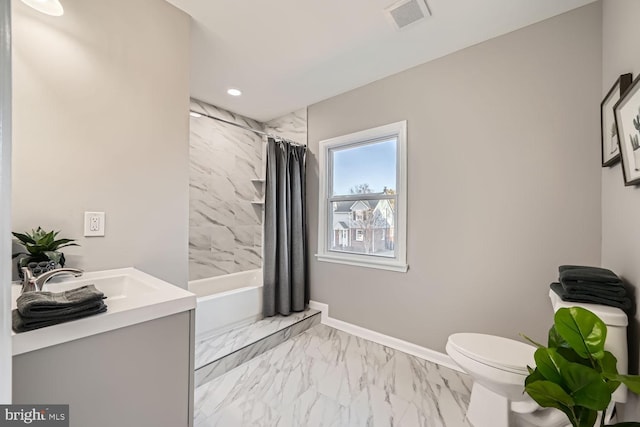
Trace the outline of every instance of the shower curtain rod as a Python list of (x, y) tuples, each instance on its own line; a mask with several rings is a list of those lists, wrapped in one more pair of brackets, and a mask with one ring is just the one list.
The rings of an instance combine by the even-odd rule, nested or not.
[(271, 134), (246, 126), (227, 120), (217, 117), (198, 111), (190, 110), (190, 112), (205, 117), (226, 123), (264, 136), (270, 137), (276, 140), (284, 141), (296, 146), (305, 146), (305, 145), (292, 140), (287, 139), (276, 135)]

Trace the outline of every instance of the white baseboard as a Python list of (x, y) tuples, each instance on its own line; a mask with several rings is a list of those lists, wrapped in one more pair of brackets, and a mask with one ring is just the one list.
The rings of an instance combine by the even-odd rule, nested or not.
[(329, 317), (329, 307), (327, 304), (314, 301), (310, 301), (308, 307), (321, 311), (321, 323), (334, 328), (397, 350), (443, 366), (462, 372), (465, 372), (446, 354), (430, 349), (390, 336), (333, 318)]

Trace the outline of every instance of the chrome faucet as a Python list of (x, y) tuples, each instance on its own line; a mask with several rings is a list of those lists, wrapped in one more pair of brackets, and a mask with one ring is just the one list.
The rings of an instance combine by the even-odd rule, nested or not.
[(22, 293), (26, 292), (41, 291), (48, 280), (59, 275), (67, 274), (71, 274), (78, 277), (82, 276), (83, 272), (82, 270), (73, 268), (59, 268), (43, 273), (36, 278), (30, 268), (26, 267), (22, 267), (23, 276), (22, 289)]

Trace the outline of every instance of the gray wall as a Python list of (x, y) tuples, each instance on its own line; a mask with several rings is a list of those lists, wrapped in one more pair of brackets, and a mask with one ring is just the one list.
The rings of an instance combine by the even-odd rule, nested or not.
[(309, 242), (312, 255), (317, 249), (318, 142), (324, 139), (401, 120), (408, 119), (408, 261), (410, 268), (406, 274), (319, 262), (310, 256), (311, 299), (330, 304), (330, 316), (443, 352), (448, 334), (460, 331), (476, 331), (516, 338), (521, 331), (543, 340), (553, 317), (547, 294), (549, 283), (557, 277), (557, 265), (568, 263), (597, 265), (600, 261), (600, 237), (599, 104), (601, 97), (601, 4), (596, 3), (428, 63), (314, 105), (308, 108), (309, 157), (308, 174)]
[[(640, 252), (640, 228), (637, 223), (640, 213), (640, 187), (624, 187), (621, 163), (611, 167), (602, 169), (602, 265), (612, 269), (619, 274), (635, 289), (640, 282), (640, 264), (637, 257)], [(621, 73), (632, 72), (635, 79), (640, 73), (640, 28), (637, 24), (637, 20), (640, 15), (640, 3), (636, 0), (605, 0), (603, 4), (603, 61), (602, 98)], [(630, 320), (630, 370), (637, 374), (640, 369), (638, 365), (638, 335), (639, 323), (636, 316)], [(628, 415), (635, 420), (640, 419), (640, 407), (636, 396), (631, 396), (631, 404), (627, 405)], [(638, 300), (636, 290), (636, 305)]]
[[(56, 19), (37, 12), (18, 1), (14, 1), (14, 77), (13, 230), (22, 231), (41, 226), (62, 231), (61, 235), (79, 239), (82, 247), (65, 250), (69, 264), (90, 270), (134, 266), (177, 285), (187, 286), (188, 198), (189, 16), (162, 0), (108, 1), (64, 0), (65, 15)], [(83, 211), (106, 211), (106, 236), (102, 238), (83, 238)]]

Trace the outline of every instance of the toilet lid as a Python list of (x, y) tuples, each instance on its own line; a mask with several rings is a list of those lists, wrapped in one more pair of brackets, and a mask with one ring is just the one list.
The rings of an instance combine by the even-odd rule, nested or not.
[(449, 343), (460, 353), (474, 360), (499, 369), (524, 375), (528, 375), (527, 365), (531, 367), (535, 367), (534, 354), (536, 348), (527, 344), (502, 337), (475, 333), (458, 333), (449, 336)]

